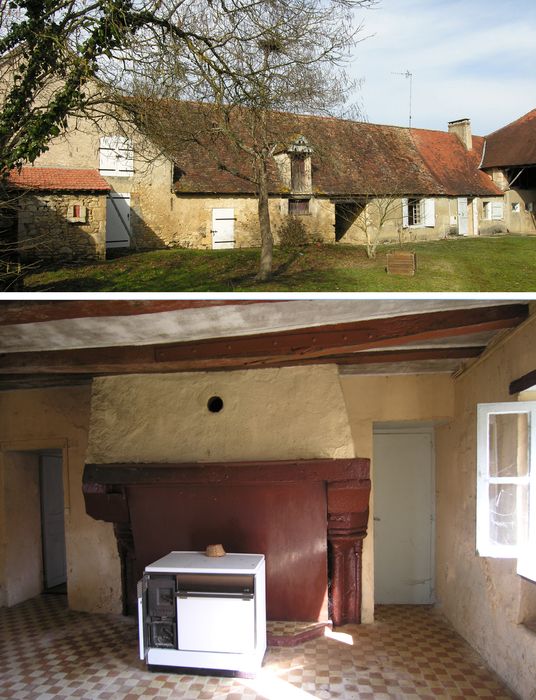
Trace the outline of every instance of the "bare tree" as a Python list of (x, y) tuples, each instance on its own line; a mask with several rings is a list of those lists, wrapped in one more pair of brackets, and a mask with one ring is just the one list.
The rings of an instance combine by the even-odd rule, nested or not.
[[(267, 280), (272, 273), (273, 243), (269, 209), (269, 190), (271, 177), (276, 170), (274, 155), (300, 124), (296, 113), (330, 113), (344, 104), (352, 88), (343, 69), (350, 48), (357, 40), (361, 26), (352, 17), (354, 9), (372, 7), (377, 0), (272, 0), (242, 6), (231, 16), (211, 11), (198, 17), (199, 32), (213, 37), (217, 50), (189, 52), (187, 62), (177, 48), (168, 42), (155, 53), (155, 43), (145, 45), (137, 53), (145, 57), (133, 68), (132, 87), (138, 108), (149, 97), (189, 99), (203, 106), (190, 112), (196, 117), (184, 120), (187, 128), (176, 126), (174, 131), (175, 147), (181, 131), (184, 144), (194, 144), (210, 153), (220, 168), (250, 183), (256, 193), (261, 246), (258, 280)], [(153, 116), (144, 121), (152, 123), (148, 133), (160, 132), (163, 142), (170, 140), (166, 128), (158, 128)]]

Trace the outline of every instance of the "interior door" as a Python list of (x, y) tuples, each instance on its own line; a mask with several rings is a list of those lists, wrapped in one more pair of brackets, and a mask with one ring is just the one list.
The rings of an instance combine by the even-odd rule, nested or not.
[(457, 199), (458, 225), (458, 235), (468, 236), (468, 199), (465, 197), (461, 197)]
[(107, 198), (106, 219), (106, 248), (130, 247), (130, 234), (131, 230), (130, 215), (130, 194), (112, 192)]
[(212, 233), (213, 249), (219, 249), (234, 248), (235, 243), (234, 228), (235, 217), (234, 214), (234, 208), (214, 208), (212, 211)]
[(433, 488), (433, 448), (431, 433), (379, 433), (374, 435), (374, 450), (373, 454), (375, 602), (387, 604), (429, 604), (433, 602), (433, 539), (434, 525)]
[(40, 462), (41, 507), (43, 552), (44, 586), (46, 590), (65, 583), (67, 579), (64, 514), (63, 474), (61, 454), (42, 454)]

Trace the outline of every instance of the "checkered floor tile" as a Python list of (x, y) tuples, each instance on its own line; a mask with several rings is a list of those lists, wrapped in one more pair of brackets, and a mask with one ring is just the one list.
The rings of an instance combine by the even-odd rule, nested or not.
[(11, 608), (0, 608), (0, 699), (52, 700), (58, 698), (74, 698), (90, 700), (139, 700), (161, 698), (192, 700), (325, 700), (338, 698), (344, 700), (431, 699), (514, 698), (485, 666), (479, 656), (428, 606), (378, 606), (376, 622), (372, 625), (348, 626), (327, 632), (325, 636), (294, 647), (276, 647), (268, 650), (262, 670), (254, 680), (153, 672), (147, 670), (137, 656), (137, 627), (134, 620), (117, 616), (97, 615), (68, 611), (64, 596), (45, 595)]

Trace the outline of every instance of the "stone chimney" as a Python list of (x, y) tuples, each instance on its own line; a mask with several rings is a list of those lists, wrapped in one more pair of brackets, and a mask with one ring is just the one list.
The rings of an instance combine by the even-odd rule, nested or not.
[(466, 148), (466, 150), (472, 150), (472, 137), (470, 120), (467, 118), (456, 120), (448, 123), (448, 127), (449, 133), (455, 134)]

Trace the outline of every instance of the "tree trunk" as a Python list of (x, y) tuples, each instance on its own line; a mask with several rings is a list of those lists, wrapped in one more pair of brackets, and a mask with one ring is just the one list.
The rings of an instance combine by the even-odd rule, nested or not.
[(269, 210), (268, 183), (267, 162), (266, 158), (258, 158), (258, 216), (260, 229), (261, 243), (261, 249), (259, 270), (256, 279), (260, 281), (266, 281), (270, 279), (272, 273), (273, 253), (273, 239), (271, 229)]

